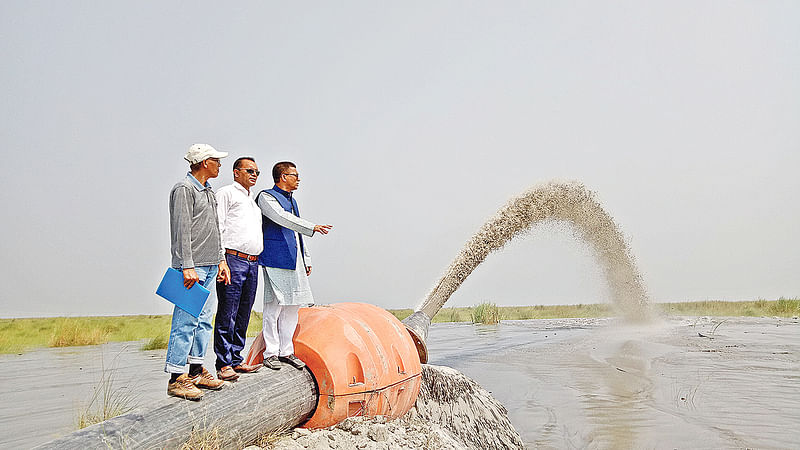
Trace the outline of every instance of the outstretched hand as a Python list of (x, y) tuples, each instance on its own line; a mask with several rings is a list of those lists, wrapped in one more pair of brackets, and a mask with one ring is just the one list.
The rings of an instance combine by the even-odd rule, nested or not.
[(313, 230), (315, 231), (313, 232), (318, 232), (324, 235), (329, 233), (329, 232), (332, 227), (332, 225), (315, 225)]

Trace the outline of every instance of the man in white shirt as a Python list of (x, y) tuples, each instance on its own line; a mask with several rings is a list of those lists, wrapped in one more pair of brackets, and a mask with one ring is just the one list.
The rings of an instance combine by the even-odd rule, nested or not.
[(324, 235), (330, 231), (331, 225), (317, 225), (300, 217), (299, 207), (292, 194), (299, 186), (300, 179), (296, 166), (291, 162), (286, 161), (275, 164), (272, 173), (275, 184), (272, 189), (262, 191), (256, 199), (263, 215), (264, 250), (258, 261), (264, 268), (264, 301), (263, 334), (265, 343), (264, 366), (276, 370), (281, 368), (281, 362), (285, 362), (301, 370), (306, 365), (294, 353), (292, 338), (297, 325), (299, 306), (314, 303), (307, 276), (311, 273), (311, 259), (302, 236), (311, 236), (317, 233)]
[(255, 299), (258, 280), (258, 256), (263, 250), (262, 226), (261, 211), (254, 201), (249, 189), (255, 185), (260, 173), (253, 157), (243, 157), (236, 160), (233, 167), (234, 183), (218, 190), (217, 197), (217, 209), (222, 245), (225, 249), (225, 256), (230, 272), (230, 284), (217, 283), (218, 308), (215, 319), (214, 336), (214, 350), (216, 354), (216, 365), (218, 377), (223, 380), (234, 381), (239, 378), (239, 373), (248, 373), (257, 371), (261, 366), (244, 364), (241, 352), (244, 348), (251, 311)]

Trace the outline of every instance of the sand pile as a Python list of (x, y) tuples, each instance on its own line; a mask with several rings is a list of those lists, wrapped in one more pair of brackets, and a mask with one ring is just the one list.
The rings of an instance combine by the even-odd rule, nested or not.
[[(421, 390), (415, 406), (405, 415), (395, 420), (388, 420), (384, 417), (369, 418), (349, 418), (333, 427), (314, 431), (296, 429), (292, 434), (276, 442), (269, 448), (286, 450), (307, 448), (324, 449), (392, 449), (396, 448), (457, 449), (475, 448), (488, 449), (506, 449), (523, 448), (522, 440), (508, 419), (506, 409), (484, 389), (472, 380), (454, 369), (439, 366), (423, 365)], [(254, 450), (259, 447), (247, 447)]]

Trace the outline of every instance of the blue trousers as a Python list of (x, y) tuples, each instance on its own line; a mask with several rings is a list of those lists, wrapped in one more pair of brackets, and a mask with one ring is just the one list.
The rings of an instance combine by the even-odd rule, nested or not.
[[(215, 304), (213, 294), (210, 294), (198, 318), (196, 318), (179, 307), (174, 307), (171, 329), (166, 357), (165, 373), (186, 373), (186, 364), (202, 364), (210, 340), (212, 328), (211, 321)], [(218, 272), (218, 266), (199, 266), (194, 268), (199, 278), (200, 285), (209, 288), (215, 280)]]
[(228, 286), (223, 283), (217, 283), (218, 307), (215, 320), (214, 333), (214, 349), (216, 356), (216, 368), (219, 369), (225, 366), (236, 366), (244, 362), (240, 352), (244, 349), (251, 310), (255, 301), (258, 278), (258, 262), (244, 259), (234, 255), (226, 254), (226, 260), (231, 272), (231, 282)]

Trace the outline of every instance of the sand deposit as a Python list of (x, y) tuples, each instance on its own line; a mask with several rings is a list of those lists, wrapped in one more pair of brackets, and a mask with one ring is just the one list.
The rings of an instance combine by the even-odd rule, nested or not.
[(509, 420), (506, 409), (485, 390), (471, 379), (450, 367), (423, 365), (423, 382), (415, 407), (399, 419), (388, 421), (383, 417), (369, 418), (350, 418), (330, 428), (313, 431), (297, 429), (290, 436), (280, 440), (269, 448), (286, 450), (307, 448), (378, 449), (410, 448), (419, 449), (461, 449), (465, 448), (504, 449), (523, 448), (522, 440)]

